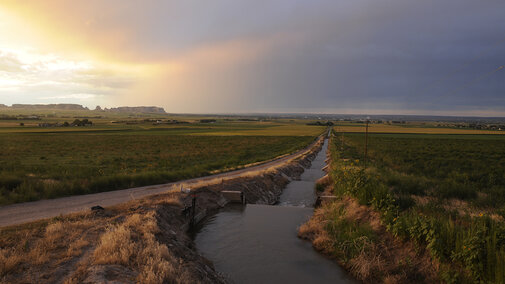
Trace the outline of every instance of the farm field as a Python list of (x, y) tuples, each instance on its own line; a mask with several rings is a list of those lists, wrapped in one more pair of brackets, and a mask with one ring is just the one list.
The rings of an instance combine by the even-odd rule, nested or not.
[(151, 124), (141, 124), (132, 126), (128, 125), (110, 126), (102, 126), (98, 125), (82, 127), (72, 127), (68, 128), (60, 127), (28, 127), (0, 128), (0, 134), (9, 134), (13, 133), (26, 134), (30, 133), (35, 134), (65, 133), (110, 134), (131, 134), (154, 135), (158, 134), (169, 135), (200, 135), (223, 136), (235, 136), (239, 135), (246, 136), (318, 136), (325, 127), (315, 126), (309, 126), (302, 124), (289, 124), (281, 122), (263, 123), (232, 123), (225, 123), (201, 124), (196, 123), (188, 125), (172, 125), (154, 126)]
[(309, 126), (295, 122), (275, 122), (268, 123), (219, 121), (211, 124), (195, 124), (154, 126), (148, 123), (133, 125), (108, 126), (98, 125), (83, 127), (32, 127), (0, 128), (0, 204), (6, 204), (134, 187), (168, 182), (207, 175), (218, 171), (227, 170), (253, 163), (270, 159), (299, 150), (312, 142), (317, 135), (321, 134), (325, 127)]
[(171, 123), (155, 125), (151, 120), (157, 120), (168, 121), (174, 118), (169, 116), (155, 118), (119, 118), (115, 117), (89, 118), (93, 123), (93, 126), (77, 127), (38, 127), (38, 123), (57, 123), (72, 122), (75, 118), (55, 118), (45, 119), (41, 121), (24, 121), (24, 126), (20, 126), (20, 121), (2, 121), (0, 117), (0, 134), (5, 133), (68, 133), (72, 132), (95, 133), (105, 134), (109, 133), (118, 134), (122, 133), (133, 134), (139, 133), (145, 135), (153, 134), (188, 135), (212, 135), (227, 136), (231, 135), (264, 136), (318, 136), (325, 127), (305, 125), (307, 121), (282, 119), (263, 121), (242, 121), (235, 119), (216, 119), (216, 122), (210, 123), (199, 123), (199, 119), (193, 118), (182, 120), (189, 123)]
[[(364, 170), (364, 135), (355, 133), (337, 133), (330, 148), (333, 161), (330, 174), (333, 181), (331, 192), (344, 199), (349, 197), (379, 213), (381, 222), (390, 234), (401, 240), (413, 243), (427, 251), (432, 260), (439, 264), (437, 277), (446, 283), (505, 283), (505, 137), (501, 135), (434, 135), (412, 134), (370, 134), (368, 148), (368, 167)], [(325, 229), (331, 237), (331, 253), (345, 263), (363, 256), (362, 250), (373, 255), (380, 242), (377, 231), (372, 230), (370, 224), (347, 219), (344, 206), (329, 205), (320, 212), (330, 223)], [(420, 267), (425, 264), (420, 259), (416, 261), (408, 258), (400, 260), (406, 266)], [(413, 272), (403, 280), (415, 281), (417, 273)], [(356, 246), (343, 245), (350, 241)], [(406, 267), (405, 272), (415, 269)], [(359, 272), (355, 271), (359, 279)]]
[[(434, 135), (370, 134), (369, 139), (369, 157), (373, 165), (381, 172), (381, 176), (386, 178), (389, 185), (397, 188), (398, 193), (415, 194), (445, 199), (455, 198), (467, 201), (474, 207), (485, 209), (499, 209), (505, 205), (505, 137), (493, 135)], [(346, 134), (344, 138), (348, 146), (344, 151), (344, 157), (358, 160), (364, 149), (364, 138), (362, 134)]]
[[(465, 134), (469, 135), (474, 134), (492, 134), (505, 135), (505, 131), (491, 130), (464, 129), (445, 127), (435, 127), (432, 125), (424, 125), (419, 123), (417, 124), (399, 125), (377, 124), (369, 124), (369, 132), (374, 133), (400, 133), (423, 134)], [(334, 128), (340, 132), (354, 132), (359, 133), (364, 131), (364, 124), (350, 123), (337, 123)]]

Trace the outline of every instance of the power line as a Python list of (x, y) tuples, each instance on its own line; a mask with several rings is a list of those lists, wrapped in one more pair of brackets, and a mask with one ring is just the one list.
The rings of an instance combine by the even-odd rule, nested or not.
[(415, 92), (417, 96), (418, 95), (427, 92), (429, 88), (439, 84), (448, 80), (456, 74), (463, 70), (477, 61), (486, 55), (491, 51), (491, 49), (496, 47), (500, 45), (501, 44), (505, 43), (505, 38), (503, 38), (499, 40), (492, 44), (492, 46), (485, 51), (483, 51), (480, 53), (470, 61), (462, 66), (444, 76), (443, 76), (428, 86), (422, 89), (421, 91)]
[(432, 103), (437, 102), (444, 98), (444, 97), (448, 97), (458, 92), (463, 90), (468, 87), (475, 84), (476, 83), (504, 69), (505, 69), (505, 65), (502, 65), (497, 68), (478, 77), (457, 87), (441, 96), (438, 97), (438, 100), (433, 100)]
[(501, 70), (505, 68), (505, 66), (501, 65), (503, 66), (500, 66), (494, 70), (484, 74), (469, 82), (464, 84), (452, 91), (447, 93), (448, 96), (453, 94), (459, 91), (464, 89), (469, 86), (474, 84), (488, 77)]

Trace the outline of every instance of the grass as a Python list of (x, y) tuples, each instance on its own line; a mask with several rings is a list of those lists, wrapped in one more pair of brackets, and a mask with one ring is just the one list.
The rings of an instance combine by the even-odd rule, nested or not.
[[(73, 214), (16, 226), (0, 228), (0, 283), (32, 283), (81, 283), (85, 281), (102, 282), (115, 276), (108, 275), (108, 271), (113, 271), (119, 279), (142, 283), (194, 283), (200, 281), (193, 264), (201, 265), (192, 252), (193, 258), (188, 258), (189, 243), (178, 225), (184, 218), (180, 215), (182, 194), (176, 192), (169, 192), (149, 200), (135, 201), (110, 208), (99, 214), (87, 212)], [(161, 223), (168, 224), (174, 233), (160, 231), (159, 213), (167, 216)]]
[[(22, 120), (25, 126), (20, 126), (18, 120), (0, 120), (0, 205), (97, 192), (170, 182), (207, 175), (267, 160), (296, 151), (308, 145), (313, 139), (324, 131), (325, 127), (305, 125), (306, 121), (282, 119), (256, 119), (233, 117), (155, 114), (127, 114), (96, 111), (42, 110), (25, 109), (3, 109), (0, 115), (17, 116), (38, 116), (40, 120)], [(85, 116), (93, 122), (93, 126), (77, 127), (38, 127), (39, 123), (61, 123)], [(175, 120), (186, 122), (181, 124), (160, 124), (152, 123), (157, 121), (170, 122)], [(203, 118), (216, 120), (212, 123), (200, 123)]]
[[(186, 231), (185, 225), (189, 224), (190, 218), (183, 213), (186, 206), (191, 203), (191, 195), (182, 193), (176, 188), (154, 196), (133, 200), (97, 211), (86, 211), (25, 224), (0, 228), (0, 283), (20, 282), (55, 283), (100, 283), (108, 281), (121, 280), (142, 283), (224, 283), (224, 279), (214, 271), (210, 262), (199, 255)], [(273, 169), (266, 169), (252, 177), (236, 177), (223, 183), (218, 178), (214, 179), (221, 185), (210, 187), (205, 184), (193, 185), (192, 189), (198, 194), (198, 212), (205, 211), (213, 212), (222, 206), (222, 197), (219, 191), (247, 184), (257, 183), (267, 176), (266, 185), (274, 180), (270, 180), (293, 167), (295, 162), (285, 166), (274, 173), (268, 173)], [(275, 182), (266, 188), (277, 189)]]
[[(369, 155), (374, 165), (395, 193), (404, 194), (427, 195), (442, 199), (454, 198), (468, 201), (478, 208), (485, 208), (500, 209), (505, 203), (505, 159), (505, 140), (503, 136), (455, 135), (446, 135), (442, 136), (432, 135), (389, 135), (371, 134), (369, 142)], [(345, 138), (349, 146), (346, 154), (349, 158), (358, 159), (362, 156), (364, 145), (364, 137), (360, 134), (348, 134)]]
[(341, 148), (340, 134), (333, 142), (331, 149), (333, 162), (330, 174), (334, 182), (333, 193), (338, 196), (352, 196), (361, 204), (369, 207), (380, 213), (381, 221), (390, 233), (398, 238), (417, 244), (428, 251), (433, 259), (440, 262), (439, 278), (448, 283), (505, 283), (505, 224), (503, 220), (503, 202), (505, 198), (505, 163), (502, 158), (505, 153), (505, 140), (499, 136), (492, 139), (486, 136), (441, 136), (374, 134), (370, 136), (368, 169), (363, 169), (363, 146), (364, 137), (360, 134), (345, 133), (345, 147)]
[[(304, 121), (283, 119), (261, 120), (221, 117), (187, 116), (160, 114), (124, 114), (87, 111), (3, 109), (1, 115), (18, 116), (39, 115), (40, 120), (22, 120), (25, 126), (20, 126), (17, 120), (0, 120), (0, 205), (97, 192), (163, 183), (202, 176), (268, 160), (303, 148), (324, 131), (325, 127), (307, 126)], [(61, 123), (73, 120), (77, 117), (87, 117), (93, 122), (93, 126), (79, 127), (37, 127), (39, 123)], [(158, 120), (166, 122), (174, 120), (188, 122), (181, 124), (152, 124)], [(199, 123), (202, 118), (217, 120), (212, 123)]]
[[(52, 265), (59, 265), (53, 261), (57, 259), (62, 263), (69, 259), (82, 254), (84, 248), (88, 246), (89, 242), (83, 238), (93, 234), (94, 231), (105, 224), (84, 219), (75, 219), (71, 218), (60, 220), (56, 218), (48, 222), (43, 222), (33, 223), (23, 227), (2, 230), (2, 236), (0, 239), (0, 264), (0, 281), (3, 276), (21, 271), (30, 267)], [(95, 226), (98, 228), (91, 228)]]
[(364, 224), (360, 224), (352, 220), (345, 218), (346, 213), (344, 208), (333, 203), (322, 209), (327, 211), (325, 215), (327, 218), (324, 229), (328, 234), (328, 239), (331, 240), (330, 248), (334, 254), (340, 255), (340, 257), (345, 263), (361, 254), (364, 250), (368, 250), (375, 237), (373, 232), (369, 225)]
[(212, 172), (266, 160), (303, 148), (313, 141), (314, 136), (203, 136), (159, 134), (109, 134), (55, 133), (51, 134), (18, 134), (4, 135), (1, 140), (0, 155), (0, 204), (4, 204), (79, 194), (83, 194), (139, 186), (162, 183), (207, 175)]
[(115, 264), (122, 265), (140, 273), (136, 280), (141, 283), (165, 283), (163, 282), (176, 283), (180, 279), (192, 279), (190, 273), (186, 268), (169, 250), (165, 244), (160, 244), (156, 239), (155, 235), (159, 230), (154, 214), (151, 212), (147, 214), (134, 214), (128, 217), (123, 223), (108, 229), (101, 237), (98, 245), (93, 253), (92, 260), (95, 265), (106, 265)]
[[(69, 283), (97, 282), (121, 280), (143, 283), (223, 283), (224, 279), (214, 271), (211, 264), (197, 253), (191, 240), (186, 233), (185, 224), (189, 223), (189, 217), (183, 215), (184, 206), (191, 202), (191, 195), (182, 193), (176, 188), (157, 195), (131, 201), (97, 211), (86, 211), (14, 226), (0, 228), (0, 283), (24, 282), (28, 283)], [(245, 183), (254, 183), (263, 178), (265, 173), (274, 170), (271, 168), (250, 177), (236, 177), (223, 183), (222, 179), (215, 179), (215, 183), (220, 183), (221, 187), (208, 188), (208, 184), (193, 184), (191, 188), (198, 192), (198, 210), (215, 210), (221, 206), (220, 190), (236, 187)], [(178, 136), (166, 135), (163, 137), (177, 141), (202, 141), (202, 146), (213, 139), (224, 139), (209, 146), (210, 150), (234, 137), (206, 136)], [(278, 149), (284, 149), (294, 138), (287, 136), (259, 136), (255, 137), (237, 136), (241, 143), (256, 141), (279, 141)], [(116, 150), (123, 156), (129, 154), (129, 150), (116, 149), (112, 143), (103, 153), (107, 154)], [(77, 136), (73, 141), (85, 143), (87, 136), (108, 140), (100, 135)], [(311, 141), (313, 137), (299, 136), (300, 141)], [(209, 149), (204, 149), (197, 155), (203, 158)], [(60, 134), (50, 139), (66, 141)], [(141, 146), (152, 140), (142, 137)], [(136, 136), (127, 136), (128, 146)], [(281, 174), (281, 169), (275, 174), (266, 174), (271, 178)], [(118, 143), (125, 140), (113, 135)], [(241, 146), (230, 142), (232, 147)], [(157, 141), (163, 138), (154, 136)], [(33, 134), (22, 134), (29, 137)]]
[(386, 231), (380, 220), (380, 216), (367, 207), (359, 204), (355, 199), (348, 197), (343, 197), (337, 201), (324, 203), (321, 207), (317, 208), (311, 219), (300, 227), (298, 236), (312, 241), (314, 248), (334, 258), (356, 278), (365, 283), (420, 283), (425, 282), (429, 283), (436, 282), (436, 276), (434, 265), (429, 257), (413, 245), (396, 240), (392, 234)]

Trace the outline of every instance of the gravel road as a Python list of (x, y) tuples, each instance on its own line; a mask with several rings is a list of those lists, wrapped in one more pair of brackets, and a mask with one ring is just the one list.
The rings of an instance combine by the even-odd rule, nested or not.
[(183, 184), (188, 185), (194, 183), (210, 181), (215, 179), (239, 177), (250, 172), (262, 170), (275, 166), (281, 165), (304, 154), (308, 151), (315, 145), (316, 141), (306, 148), (293, 154), (258, 165), (223, 173), (165, 184), (132, 188), (85, 195), (72, 196), (68, 197), (15, 204), (0, 207), (0, 226), (8, 226), (33, 221), (40, 219), (49, 218), (65, 214), (90, 210), (91, 206), (99, 205), (103, 207), (115, 205), (126, 202), (132, 199), (136, 199), (155, 194), (161, 193), (170, 189), (175, 185)]

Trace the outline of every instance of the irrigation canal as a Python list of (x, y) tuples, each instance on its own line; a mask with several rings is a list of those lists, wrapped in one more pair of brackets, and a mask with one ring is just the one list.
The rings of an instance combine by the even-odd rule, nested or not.
[(206, 220), (195, 234), (195, 241), (197, 248), (203, 255), (214, 263), (215, 268), (227, 278), (231, 283), (355, 283), (338, 264), (315, 251), (309, 242), (297, 238), (297, 230), (300, 225), (309, 219), (313, 213), (316, 196), (314, 192), (315, 181), (324, 175), (322, 169), (325, 165), (326, 153), (328, 145), (326, 140), (321, 151), (317, 155), (310, 168), (305, 170), (300, 179), (290, 182), (283, 192), (277, 205), (257, 205), (249, 204), (244, 206), (238, 205), (228, 206), (215, 215)]

